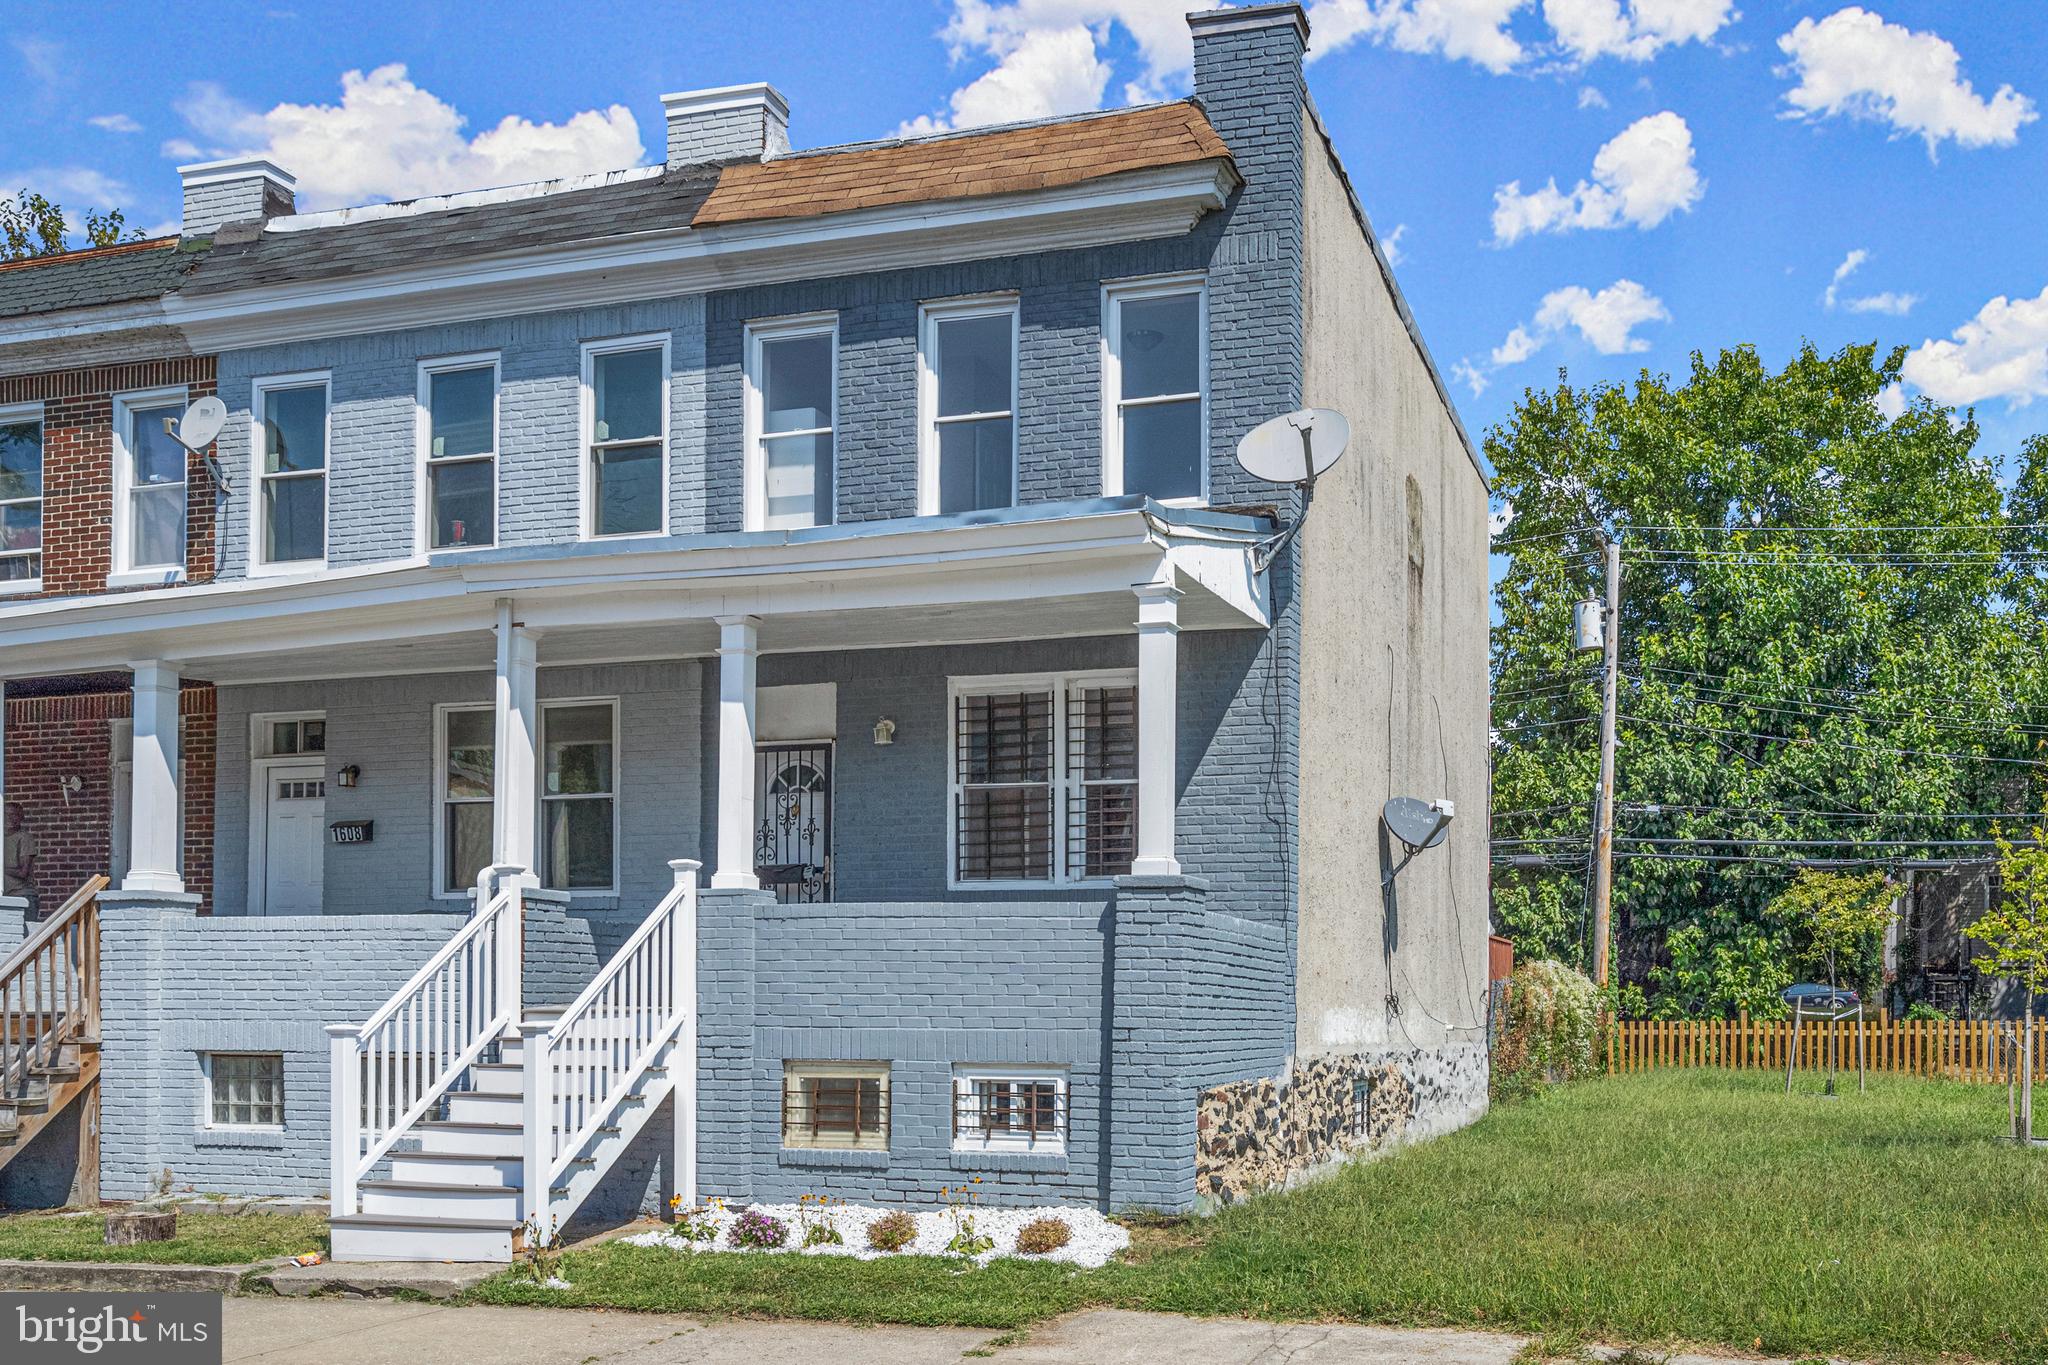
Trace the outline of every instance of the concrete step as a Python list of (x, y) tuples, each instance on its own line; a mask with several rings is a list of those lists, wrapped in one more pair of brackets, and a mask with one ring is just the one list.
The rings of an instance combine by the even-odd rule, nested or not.
[(500, 1156), (518, 1158), (522, 1156), (523, 1125), (519, 1123), (434, 1121), (416, 1124), (413, 1133), (419, 1139), (421, 1151), (428, 1153)]
[(369, 1215), (435, 1220), (520, 1222), (521, 1218), (521, 1195), (518, 1189), (506, 1184), (462, 1186), (398, 1180), (360, 1182), (360, 1212)]
[(391, 1157), (392, 1178), (399, 1181), (461, 1186), (516, 1185), (523, 1177), (521, 1156), (422, 1151), (418, 1152), (392, 1152)]
[(441, 1261), (510, 1263), (515, 1236), (521, 1225), (517, 1220), (466, 1220), (359, 1214), (330, 1219), (334, 1261)]

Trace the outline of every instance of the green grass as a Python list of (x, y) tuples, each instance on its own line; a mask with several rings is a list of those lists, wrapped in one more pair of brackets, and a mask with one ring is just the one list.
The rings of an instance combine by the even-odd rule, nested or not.
[(121, 1262), (209, 1265), (238, 1264), (314, 1250), (325, 1251), (328, 1245), (327, 1221), (319, 1216), (252, 1213), (236, 1215), (180, 1212), (174, 1239), (113, 1248), (104, 1244), (104, 1216), (96, 1215), (19, 1214), (0, 1217), (0, 1259)]
[(975, 1272), (932, 1257), (873, 1262), (789, 1257), (690, 1256), (616, 1244), (565, 1256), (562, 1272), (576, 1287), (558, 1294), (503, 1276), (478, 1290), (478, 1299), (1007, 1328), (1096, 1304), (1207, 1315), (1474, 1326), (1546, 1337), (1918, 1359), (1945, 1353), (2048, 1362), (2048, 1155), (1999, 1141), (2006, 1122), (2004, 1090), (1890, 1078), (1836, 1100), (1780, 1093), (1767, 1073), (1668, 1072), (1589, 1081), (1498, 1110), (1469, 1130), (1346, 1170), (1328, 1183), (1251, 1201), (1212, 1218), (1139, 1229), (1127, 1261), (1093, 1272), (1005, 1261)]

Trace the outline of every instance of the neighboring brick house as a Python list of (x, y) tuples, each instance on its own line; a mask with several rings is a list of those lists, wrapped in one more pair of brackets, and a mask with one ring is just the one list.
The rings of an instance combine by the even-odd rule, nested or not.
[[(101, 1170), (107, 1194), (140, 1194), (163, 1168), (200, 1190), (331, 1194), (338, 1256), (503, 1257), (520, 1231), (679, 1194), (920, 1200), (972, 1174), (990, 1199), (1187, 1210), (1307, 1176), (1354, 1153), (1463, 1124), (1485, 1108), (1486, 483), (1306, 91), (1301, 8), (1272, 5), (1194, 15), (1194, 99), (939, 137), (790, 152), (782, 96), (762, 85), (667, 96), (669, 163), (566, 182), (288, 216), (290, 177), (263, 162), (187, 168), (186, 270), (124, 316), (0, 318), (0, 375), (132, 334), (210, 357), (225, 406), (213, 576), (137, 600), (92, 593), (0, 606), (0, 661), (19, 683), (127, 669), (134, 729), (127, 867), (100, 902)], [(1294, 541), (1302, 493), (1246, 474), (1233, 452), (1253, 426), (1311, 404), (1347, 413), (1354, 436)], [(1456, 805), (1448, 837), (1403, 870), (1378, 814), (1396, 794)], [(178, 697), (192, 678), (213, 685), (214, 749), (205, 746)], [(193, 851), (209, 835), (212, 916), (200, 919)]]

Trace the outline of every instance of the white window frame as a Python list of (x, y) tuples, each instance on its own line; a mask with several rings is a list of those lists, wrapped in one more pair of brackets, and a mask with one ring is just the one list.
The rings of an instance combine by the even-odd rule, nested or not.
[[(133, 452), (135, 441), (135, 419), (139, 410), (175, 403), (189, 403), (189, 387), (181, 385), (119, 394), (113, 398), (111, 568), (107, 582), (110, 588), (164, 585), (185, 582), (188, 564), (136, 566), (132, 559), (132, 531)], [(190, 481), (188, 468), (186, 484), (188, 533), (190, 514)]]
[[(325, 570), (331, 548), (334, 461), (332, 377), (326, 370), (260, 377), (253, 381), (250, 410), (251, 426), (248, 574), (252, 577), (305, 574)], [(323, 465), (319, 476), (322, 481), (322, 554), (319, 559), (268, 561), (264, 556), (266, 533), (263, 492), (267, 477), (263, 471), (265, 452), (264, 427), (268, 395), (274, 392), (319, 387), (323, 395)], [(313, 477), (308, 474), (282, 477)]]
[[(198, 1054), (201, 1083), (199, 1093), (200, 1106), (199, 1127), (209, 1131), (277, 1133), (285, 1131), (288, 1114), (288, 1077), (285, 1054), (281, 1051), (254, 1049), (201, 1050)], [(276, 1057), (278, 1064), (279, 1092), (279, 1122), (275, 1124), (240, 1124), (214, 1122), (213, 1115), (214, 1062), (217, 1057)]]
[[(478, 713), (495, 716), (495, 706), (490, 703), (438, 703), (434, 709), (434, 759), (435, 767), (433, 821), (433, 898), (439, 900), (466, 900), (470, 894), (469, 888), (446, 890), (448, 859), (446, 809), (450, 801), (447, 788), (447, 753), (448, 717), (455, 713)], [(462, 797), (462, 804), (487, 804), (494, 807), (498, 799), (496, 788), (497, 771), (494, 764), (492, 797), (488, 803)]]
[[(1063, 1065), (1035, 1064), (955, 1064), (952, 1081), (953, 1151), (961, 1153), (999, 1152), (1044, 1155), (1065, 1155), (1071, 1119), (1070, 1069)], [(984, 1082), (1011, 1083), (1051, 1083), (1055, 1086), (1058, 1126), (1054, 1134), (1033, 1140), (1028, 1133), (970, 1133), (961, 1127), (960, 1117), (975, 1085)]]
[[(46, 522), (48, 492), (43, 483), (48, 461), (47, 439), (48, 435), (45, 406), (41, 401), (0, 406), (0, 425), (13, 425), (32, 420), (39, 428), (39, 492), (36, 498), (8, 499), (1, 506), (35, 501), (39, 508), (39, 524)], [(34, 553), (38, 563), (38, 571), (35, 577), (15, 580), (0, 579), (0, 596), (22, 595), (41, 592), (43, 583), (42, 562), (48, 552), (47, 537)]]
[(1209, 311), (1206, 276), (1198, 271), (1105, 282), (1102, 290), (1101, 341), (1102, 486), (1105, 497), (1124, 495), (1123, 428), (1124, 401), (1121, 397), (1121, 307), (1124, 302), (1193, 293), (1197, 296), (1198, 388), (1191, 394), (1161, 395), (1132, 402), (1142, 405), (1198, 398), (1201, 488), (1197, 496), (1158, 500), (1169, 506), (1206, 506), (1210, 497), (1210, 461), (1209, 456), (1210, 398)]
[[(1007, 417), (1011, 426), (1010, 472), (1012, 508), (1019, 503), (1019, 409), (1021, 370), (1021, 309), (1019, 296), (1014, 292), (927, 302), (920, 306), (919, 345), (917, 361), (919, 413), (918, 514), (924, 516), (939, 514), (940, 468), (939, 427), (944, 424)], [(939, 380), (939, 328), (943, 322), (1007, 315), (1011, 324), (1010, 406), (1008, 411), (938, 416)]]
[[(423, 360), (418, 364), (416, 382), (416, 554), (422, 555), (495, 548), (501, 539), (502, 397), (502, 368), (500, 352), (482, 352)], [(492, 388), (491, 445), (489, 453), (436, 459), (432, 453), (431, 386), (434, 375), (489, 368)], [(491, 465), (493, 539), (488, 545), (434, 546), (431, 539), (434, 521), (430, 472), (434, 466), (479, 463), (487, 460)]]
[[(1139, 678), (1134, 668), (1028, 674), (949, 677), (946, 718), (947, 740), (947, 886), (951, 891), (1024, 890), (1113, 886), (1113, 879), (1068, 877), (1068, 815), (1071, 793), (1087, 783), (1068, 774), (1068, 693), (1077, 686), (1137, 687)], [(1052, 776), (1049, 783), (1052, 802), (1052, 875), (1049, 879), (962, 880), (959, 875), (959, 814), (964, 785), (959, 770), (957, 704), (962, 697), (1046, 690), (1052, 694)]]
[(828, 311), (748, 321), (744, 333), (743, 394), (743, 527), (747, 532), (766, 530), (764, 399), (761, 384), (763, 342), (819, 335), (831, 338), (830, 426), (775, 433), (777, 437), (830, 434), (832, 438), (834, 504), (832, 519), (823, 525), (837, 525), (836, 507), (841, 463), (839, 408), (840, 349), (838, 312)]
[[(585, 540), (628, 541), (669, 535), (670, 518), (672, 439), (671, 389), (671, 333), (659, 332), (590, 341), (581, 344), (580, 377), (579, 468), (579, 537)], [(592, 452), (595, 441), (594, 367), (597, 356), (649, 349), (659, 350), (661, 432), (660, 525), (652, 531), (597, 534), (595, 522), (596, 510)]]
[(603, 705), (609, 707), (611, 716), (612, 788), (607, 797), (612, 801), (612, 878), (609, 886), (601, 888), (559, 888), (573, 898), (610, 898), (619, 895), (621, 856), (620, 831), (623, 800), (623, 754), (621, 746), (621, 699), (615, 695), (547, 699), (539, 702), (535, 781), (536, 795), (536, 871), (545, 886), (547, 823), (546, 818), (548, 802), (606, 799), (592, 795), (550, 797), (546, 791), (547, 712), (556, 709)]

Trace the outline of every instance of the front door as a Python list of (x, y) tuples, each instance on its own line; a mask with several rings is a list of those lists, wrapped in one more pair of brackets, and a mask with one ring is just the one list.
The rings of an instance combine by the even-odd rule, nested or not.
[(268, 768), (264, 820), (263, 912), (272, 915), (319, 915), (322, 911), (324, 800), (324, 768), (320, 765), (278, 765)]
[(780, 902), (825, 902), (831, 900), (831, 774), (833, 745), (829, 742), (761, 745), (757, 747), (757, 805), (756, 864), (762, 887), (774, 890)]

